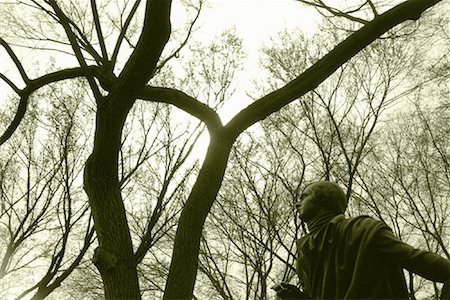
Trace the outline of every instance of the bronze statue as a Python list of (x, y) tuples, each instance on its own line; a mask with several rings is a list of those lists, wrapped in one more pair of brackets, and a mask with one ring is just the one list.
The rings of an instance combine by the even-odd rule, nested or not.
[(327, 181), (320, 181), (308, 185), (304, 190), (296, 206), (302, 221), (306, 222), (310, 233), (301, 238), (297, 242), (298, 257), (297, 262), (297, 271), (304, 291), (300, 291), (296, 286), (281, 284), (274, 288), (281, 299), (408, 299), (409, 295), (403, 271), (405, 269), (431, 280), (445, 283), (441, 299), (448, 299), (450, 276), (450, 261), (436, 254), (416, 249), (400, 241), (386, 224), (366, 216), (361, 216), (353, 218), (345, 218), (343, 214), (347, 206), (347, 197), (337, 184)]

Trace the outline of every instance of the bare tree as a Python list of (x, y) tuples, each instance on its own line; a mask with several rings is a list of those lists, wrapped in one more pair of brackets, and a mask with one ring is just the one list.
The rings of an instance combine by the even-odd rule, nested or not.
[[(211, 282), (201, 281), (223, 299), (265, 299), (271, 296), (269, 286), (280, 281), (290, 281), (296, 284), (295, 269), (295, 241), (305, 232), (293, 211), (293, 205), (307, 182), (321, 179), (336, 180), (348, 187), (348, 197), (360, 205), (351, 205), (350, 215), (368, 211), (362, 209), (358, 191), (361, 173), (370, 174), (366, 169), (378, 149), (379, 131), (385, 127), (383, 121), (392, 107), (417, 91), (415, 80), (409, 80), (408, 76), (420, 67), (421, 56), (416, 54), (418, 45), (407, 45), (399, 38), (373, 44), (360, 53), (323, 84), (305, 97), (301, 103), (292, 103), (260, 123), (261, 127), (242, 135), (235, 144), (229, 162), (229, 168), (217, 200), (205, 225), (200, 258), (200, 270)], [(263, 65), (271, 76), (268, 83), (262, 82), (255, 90), (272, 89), (294, 78), (305, 63), (300, 57), (315, 60), (313, 54), (320, 55), (322, 44), (315, 46), (299, 32), (290, 33), (283, 32), (264, 49)], [(353, 190), (357, 190), (357, 195), (352, 197)], [(370, 212), (383, 219), (383, 215)], [(406, 212), (396, 211), (408, 217)], [(309, 49), (309, 56), (304, 50)], [(402, 222), (397, 214), (398, 222)], [(383, 174), (390, 174), (385, 170)]]
[[(37, 9), (46, 19), (49, 27), (59, 28), (54, 31), (65, 38), (58, 43), (75, 56), (78, 66), (59, 70), (32, 79), (11, 47), (3, 38), (0, 42), (16, 66), (25, 87), (21, 87), (2, 74), (2, 78), (18, 96), (19, 107), (12, 121), (0, 139), (0, 145), (11, 137), (23, 118), (31, 93), (51, 83), (81, 77), (86, 79), (90, 88), (89, 93), (95, 99), (96, 107), (95, 130), (92, 153), (86, 163), (84, 174), (84, 183), (95, 225), (98, 243), (93, 259), (101, 275), (107, 298), (139, 299), (140, 295), (135, 255), (121, 189), (119, 171), (119, 156), (122, 144), (122, 133), (127, 116), (137, 99), (172, 104), (199, 119), (207, 125), (210, 136), (210, 142), (206, 156), (179, 219), (164, 296), (165, 299), (187, 299), (192, 296), (198, 265), (197, 261), (203, 226), (221, 185), (231, 148), (237, 137), (249, 127), (314, 89), (340, 67), (360, 51), (394, 27), (408, 20), (418, 20), (424, 11), (437, 4), (440, 0), (409, 0), (390, 8), (381, 7), (373, 17), (362, 23), (361, 28), (351, 34), (296, 78), (277, 90), (262, 97), (240, 112), (226, 125), (222, 124), (216, 111), (206, 104), (174, 87), (162, 87), (149, 84), (153, 76), (160, 70), (167, 58), (175, 57), (185, 43), (181, 42), (174, 50), (162, 56), (171, 34), (170, 14), (172, 1), (149, 0), (139, 8), (140, 1), (133, 2), (133, 7), (120, 10), (122, 18), (101, 19), (99, 11), (106, 11), (93, 0), (88, 6), (72, 2), (32, 1), (19, 7), (25, 9), (27, 4), (33, 9)], [(123, 42), (129, 43), (130, 57), (120, 62), (118, 54)], [(104, 34), (104, 22), (119, 25), (113, 34)]]
[[(433, 21), (434, 35), (420, 34), (415, 42), (419, 60), (412, 71), (413, 76), (410, 80), (415, 86), (414, 92), (402, 101), (404, 107), (401, 111), (390, 115), (389, 120), (376, 135), (372, 146), (373, 150), (362, 164), (356, 176), (355, 197), (353, 202), (357, 211), (374, 215), (388, 223), (400, 238), (416, 246), (442, 255), (448, 258), (448, 242), (445, 237), (448, 226), (444, 216), (448, 214), (448, 187), (447, 163), (448, 141), (446, 137), (448, 129), (448, 115), (447, 96), (449, 77), (444, 68), (448, 60), (446, 51), (429, 52), (429, 46), (442, 44), (447, 45), (449, 41), (447, 31), (441, 25), (442, 20), (438, 18)], [(440, 292), (440, 285), (426, 281), (409, 273), (409, 287), (412, 298), (426, 296), (430, 299), (438, 299)]]
[[(378, 138), (386, 140), (385, 150), (373, 155), (358, 177), (358, 185), (362, 187), (357, 198), (357, 204), (360, 210), (375, 214), (391, 226), (400, 238), (417, 246), (450, 258), (447, 239), (449, 225), (446, 217), (449, 212), (448, 200), (449, 194), (448, 158), (447, 154), (449, 150), (447, 137), (448, 131), (448, 109), (436, 108), (428, 108), (424, 112), (424, 105), (420, 105), (410, 112), (399, 114), (399, 119), (386, 128)], [(410, 284), (411, 294), (420, 291), (430, 294), (430, 290), (423, 287), (424, 282), (417, 278), (416, 285)], [(434, 284), (434, 293), (429, 296), (437, 297), (440, 293), (438, 286)]]
[[(2, 287), (1, 291), (4, 297), (10, 293), (22, 298), (32, 293), (34, 299), (42, 299), (55, 290), (73, 271), (83, 259), (93, 240), (94, 232), (84, 194), (77, 183), (83, 170), (83, 161), (89, 148), (85, 134), (80, 128), (78, 121), (83, 109), (82, 105), (76, 101), (73, 95), (79, 92), (79, 88), (61, 90), (56, 87), (50, 86), (41, 96), (57, 98), (50, 107), (43, 109), (40, 101), (30, 106), (28, 117), (23, 121), (27, 124), (3, 149), (1, 191), (2, 208), (0, 214), (1, 225), (0, 229), (5, 241), (1, 249), (0, 279)], [(30, 277), (28, 286), (21, 284), (8, 287), (9, 283), (15, 282), (19, 283), (26, 273)]]

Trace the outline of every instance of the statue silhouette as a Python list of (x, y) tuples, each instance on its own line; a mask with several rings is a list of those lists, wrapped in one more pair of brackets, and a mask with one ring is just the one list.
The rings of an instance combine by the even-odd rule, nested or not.
[(301, 291), (295, 286), (283, 283), (274, 287), (280, 299), (410, 299), (403, 271), (405, 269), (436, 282), (445, 282), (441, 299), (450, 299), (450, 261), (436, 254), (417, 249), (399, 240), (385, 223), (366, 216), (361, 216), (353, 218), (345, 218), (343, 214), (347, 207), (347, 198), (341, 188), (335, 183), (327, 181), (321, 181), (310, 184), (304, 189), (296, 206), (301, 220), (307, 223), (309, 234), (297, 240), (297, 271), (303, 290)]

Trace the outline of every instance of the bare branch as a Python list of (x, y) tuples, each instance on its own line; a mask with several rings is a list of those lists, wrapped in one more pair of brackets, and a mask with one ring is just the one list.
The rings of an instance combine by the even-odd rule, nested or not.
[(9, 78), (4, 75), (5, 74), (0, 73), (0, 79), (1, 79), (7, 83), (14, 91), (15, 92), (18, 94), (20, 94), (21, 91), (20, 90)]
[(26, 84), (30, 81), (20, 61), (6, 41), (4, 39), (0, 37), (0, 44), (4, 47), (8, 54), (10, 56), (18, 70), (22, 78), (25, 82)]
[[(82, 30), (78, 26), (77, 24), (68, 18), (66, 18), (69, 24), (74, 28), (76, 32), (79, 36), (78, 40), (80, 41), (82, 47), (80, 48), (87, 52), (98, 62), (102, 62), (102, 58), (97, 52), (86, 37)], [(28, 5), (34, 9), (42, 10), (54, 20), (59, 23), (61, 23), (60, 17), (56, 13), (51, 11), (40, 4), (37, 1), (33, 0), (32, 1), (36, 6), (31, 5), (23, 3), (24, 5)], [(58, 41), (51, 39), (45, 39), (56, 43), (66, 45), (71, 45), (70, 42), (66, 43)], [(46, 2), (52, 7), (53, 7), (48, 1)], [(58, 49), (53, 50), (64, 52)], [(69, 53), (67, 54), (73, 55), (73, 53)], [(33, 49), (37, 49), (34, 46)], [(40, 40), (42, 39), (37, 39)]]
[[(87, 67), (87, 64), (80, 47), (77, 42), (77, 39), (75, 34), (70, 27), (71, 20), (68, 18), (57, 4), (55, 0), (49, 0), (49, 4), (51, 5), (59, 19), (59, 21), (63, 27), (69, 40), (76, 57), (81, 67)], [(94, 95), (94, 96), (98, 103), (103, 98), (97, 85), (93, 77), (91, 76), (86, 77)]]
[(199, 6), (197, 9), (197, 11), (196, 15), (190, 25), (188, 31), (184, 40), (183, 41), (176, 50), (175, 50), (167, 57), (156, 67), (155, 72), (156, 73), (161, 69), (163, 68), (165, 64), (173, 58), (177, 56), (181, 50), (185, 47), (192, 33), (194, 26), (198, 19), (200, 15), (201, 9), (204, 1), (200, 1)]
[(69, 266), (68, 268), (63, 271), (61, 275), (57, 276), (54, 281), (50, 284), (48, 284), (51, 279), (56, 275), (56, 272), (49, 269), (47, 274), (51, 277), (46, 280), (45, 277), (34, 286), (33, 289), (38, 288), (38, 290), (32, 299), (42, 299), (46, 297), (58, 287), (59, 287), (64, 280), (71, 274), (80, 263), (85, 254), (93, 242), (93, 238), (95, 231), (94, 227), (90, 225), (90, 221), (88, 224), (88, 229), (85, 236), (83, 246), (80, 251), (76, 256), (74, 260)]
[(207, 125), (209, 130), (216, 130), (222, 128), (222, 123), (217, 113), (207, 105), (181, 91), (174, 89), (162, 87), (155, 87), (145, 86), (138, 94), (138, 98), (151, 101), (169, 103), (167, 104), (172, 104), (202, 121)]
[(238, 135), (244, 130), (253, 124), (265, 118), (269, 115), (302, 96), (315, 88), (333, 73), (341, 66), (372, 42), (397, 25), (407, 20), (417, 20), (423, 12), (441, 1), (442, 0), (410, 0), (402, 3), (380, 15), (357, 31), (352, 34), (312, 66), (295, 79), (279, 89), (261, 98), (243, 110), (231, 120), (227, 126), (226, 126), (232, 135)]
[(169, 39), (171, 31), (170, 17), (171, 5), (171, 0), (148, 0), (146, 10), (143, 30), (135, 48), (119, 76), (119, 79), (114, 89), (113, 97), (123, 100), (117, 102), (117, 113), (123, 111), (123, 108), (130, 105), (135, 99), (134, 92), (138, 91), (150, 80), (154, 73), (158, 61), (165, 46)]
[(371, 0), (367, 0), (367, 2), (371, 8), (372, 11), (375, 17), (379, 15), (377, 10), (375, 6)]
[(80, 67), (72, 68), (61, 70), (46, 74), (38, 78), (32, 80), (29, 86), (26, 88), (32, 92), (48, 84), (56, 82), (79, 77), (96, 76), (100, 76), (99, 67), (95, 66), (88, 66), (84, 67)]
[[(73, 27), (78, 35), (77, 39), (80, 43), (81, 44), (81, 48), (91, 55), (95, 61), (99, 63), (103, 63), (103, 59), (100, 55), (95, 49), (90, 42), (86, 36), (76, 23), (72, 20), (68, 19), (69, 24)], [(84, 59), (88, 60), (87, 58)]]
[[(188, 143), (189, 139), (182, 145), (179, 156), (175, 160), (174, 167), (170, 170), (166, 170), (167, 173), (165, 174), (161, 190), (158, 195), (155, 207), (149, 220), (146, 226), (146, 229), (142, 237), (141, 242), (136, 251), (135, 256), (136, 264), (139, 264), (143, 259), (148, 251), (155, 241), (153, 229), (154, 229), (161, 215), (164, 208), (163, 203), (165, 197), (168, 191), (169, 184), (171, 184), (175, 175), (178, 171), (183, 165), (192, 152), (197, 141), (203, 132), (204, 131), (204, 127), (193, 137), (193, 141), (189, 146)], [(180, 182), (175, 190), (179, 189), (183, 182)], [(168, 199), (172, 198), (169, 195)]]
[(104, 61), (108, 61), (108, 57), (102, 31), (97, 8), (96, 0), (91, 0), (91, 4), (92, 12), (96, 30), (97, 32), (98, 38)]
[(119, 50), (123, 40), (125, 37), (126, 33), (137, 10), (141, 1), (142, 0), (136, 0), (129, 14), (126, 19), (124, 24), (122, 28), (113, 51), (111, 59), (113, 66), (116, 62)]
[(33, 92), (42, 87), (48, 84), (64, 80), (71, 79), (78, 77), (92, 75), (97, 67), (91, 66), (86, 67), (88, 68), (75, 68), (57, 71), (29, 81), (29, 85), (23, 90), (17, 89), (17, 93), (20, 95), (20, 99), (17, 111), (14, 118), (11, 123), (6, 130), (0, 137), (0, 146), (8, 140), (16, 130), (24, 116), (26, 112), (27, 105), (29, 97)]
[(345, 12), (329, 6), (324, 3), (325, 2), (318, 0), (320, 1), (315, 2), (303, 0), (298, 0), (298, 1), (303, 3), (314, 7), (317, 9), (323, 9), (327, 11), (333, 15), (334, 16), (339, 17), (343, 17), (352, 21), (363, 24), (367, 24), (369, 22), (368, 21), (358, 17), (351, 15), (351, 13), (357, 11), (362, 8), (365, 4), (362, 5), (358, 8), (351, 11)]
[(369, 22), (368, 21), (361, 18), (356, 17), (350, 14), (360, 10), (365, 4), (363, 4), (360, 6), (350, 11), (346, 12), (331, 7), (327, 5), (322, 1), (319, 0), (319, 1), (321, 5), (319, 6), (326, 10), (333, 15), (337, 17), (343, 17), (350, 20), (351, 21), (357, 22), (362, 24), (366, 24)]
[(12, 135), (15, 131), (25, 115), (28, 102), (29, 94), (23, 94), (20, 98), (19, 104), (14, 118), (6, 130), (0, 138), (0, 146), (8, 140)]

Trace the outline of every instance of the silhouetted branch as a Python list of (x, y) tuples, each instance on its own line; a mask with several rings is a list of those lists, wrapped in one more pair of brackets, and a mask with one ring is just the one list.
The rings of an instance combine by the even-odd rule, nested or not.
[(315, 88), (339, 68), (360, 51), (389, 30), (407, 20), (417, 20), (424, 11), (442, 1), (440, 0), (410, 0), (402, 3), (375, 18), (360, 29), (352, 34), (322, 58), (295, 79), (279, 89), (261, 98), (243, 110), (230, 121), (227, 127), (231, 134), (236, 136), (253, 124), (265, 118), (269, 115), (302, 96)]
[(371, 8), (372, 12), (373, 12), (374, 16), (378, 16), (379, 15), (377, 10), (375, 6), (371, 0), (367, 0), (367, 2)]
[(314, 7), (318, 9), (323, 9), (325, 10), (334, 16), (339, 17), (343, 17), (351, 21), (363, 24), (367, 24), (369, 21), (366, 20), (355, 16), (354, 16), (350, 14), (360, 10), (365, 4), (365, 3), (361, 5), (357, 8), (350, 11), (345, 12), (332, 7), (319, 0), (315, 2), (303, 0), (298, 0), (298, 1), (303, 3)]
[(21, 90), (7, 77), (4, 74), (0, 73), (0, 79), (1, 79), (13, 89), (15, 93), (19, 94)]
[(171, 8), (171, 0), (162, 1), (158, 0), (148, 0), (146, 6), (144, 24), (142, 32), (135, 48), (120, 74), (111, 96), (121, 100), (116, 102), (116, 113), (121, 114), (129, 109), (136, 98), (134, 93), (143, 87), (150, 80), (154, 73), (158, 61), (165, 46), (169, 39), (171, 32), (170, 14)]
[(19, 104), (15, 115), (13, 119), (10, 124), (5, 131), (0, 137), (0, 146), (8, 140), (16, 130), (24, 116), (25, 115), (29, 97), (33, 92), (42, 87), (48, 84), (60, 81), (88, 75), (89, 74), (93, 74), (96, 67), (92, 66), (89, 66), (85, 68), (75, 68), (62, 70), (47, 74), (36, 79), (30, 80), (28, 79), (29, 84), (25, 89), (21, 90), (16, 88), (15, 91), (19, 94), (20, 98)]
[(2, 45), (5, 49), (13, 61), (13, 62), (17, 68), (22, 78), (26, 84), (30, 81), (20, 61), (6, 41), (2, 38), (0, 36), (0, 45)]
[[(164, 208), (164, 198), (172, 198), (167, 196), (168, 189), (178, 171), (185, 163), (192, 152), (197, 141), (203, 132), (203, 127), (193, 138), (192, 143), (188, 143), (191, 139), (187, 139), (180, 149), (180, 153), (176, 159), (173, 168), (170, 170), (166, 170), (161, 190), (158, 195), (155, 207), (150, 218), (147, 223), (145, 231), (141, 239), (141, 242), (135, 253), (136, 264), (139, 264), (143, 259), (150, 248), (156, 241), (155, 237), (156, 233), (153, 230), (161, 216)], [(175, 188), (176, 192), (184, 183), (182, 180)]]
[(97, 8), (96, 0), (91, 0), (91, 7), (94, 21), (97, 34), (103, 58), (104, 61), (108, 61), (108, 57), (102, 31)]
[(132, 18), (133, 18), (138, 8), (141, 1), (142, 0), (136, 0), (122, 27), (118, 38), (112, 54), (111, 61), (113, 65), (116, 63), (119, 50), (123, 40), (124, 39), (129, 26), (130, 26)]
[(138, 94), (138, 98), (151, 101), (169, 103), (167, 104), (172, 104), (202, 121), (207, 125), (209, 130), (215, 130), (222, 127), (221, 121), (217, 113), (207, 105), (181, 91), (174, 89), (162, 87), (157, 87), (145, 86)]
[[(49, 3), (53, 9), (58, 18), (60, 23), (63, 27), (67, 37), (71, 45), (75, 55), (81, 67), (87, 68), (87, 64), (85, 59), (82, 53), (81, 48), (77, 41), (76, 35), (75, 34), (70, 27), (69, 23), (73, 23), (64, 13), (58, 5), (55, 0), (49, 0)], [(97, 85), (93, 77), (91, 75), (86, 77), (94, 95), (94, 96), (98, 103), (103, 98)], [(89, 43), (86, 44), (89, 45)]]
[(1, 145), (7, 141), (12, 135), (15, 131), (25, 115), (28, 102), (29, 94), (23, 94), (20, 98), (19, 104), (15, 115), (9, 126), (7, 128), (3, 134), (0, 138), (0, 145)]
[(165, 64), (173, 58), (177, 56), (181, 50), (185, 47), (192, 33), (194, 26), (198, 19), (200, 15), (201, 9), (203, 4), (203, 0), (199, 1), (199, 6), (200, 7), (196, 8), (197, 12), (196, 15), (190, 25), (188, 31), (184, 40), (183, 41), (176, 50), (175, 50), (167, 57), (156, 67), (155, 72), (156, 73), (161, 69), (163, 68)]
[[(85, 254), (89, 248), (92, 244), (95, 231), (94, 227), (90, 225), (90, 221), (88, 224), (88, 229), (85, 236), (83, 246), (79, 253), (78, 253), (76, 257), (69, 266), (69, 267), (62, 272), (59, 276), (55, 278), (53, 282), (49, 284), (49, 280), (45, 281), (44, 279), (37, 283), (37, 284), (27, 291), (31, 291), (36, 288), (38, 288), (38, 290), (32, 299), (34, 300), (43, 299), (61, 285), (61, 284), (75, 269), (80, 263)], [(51, 279), (57, 274), (53, 273)]]

